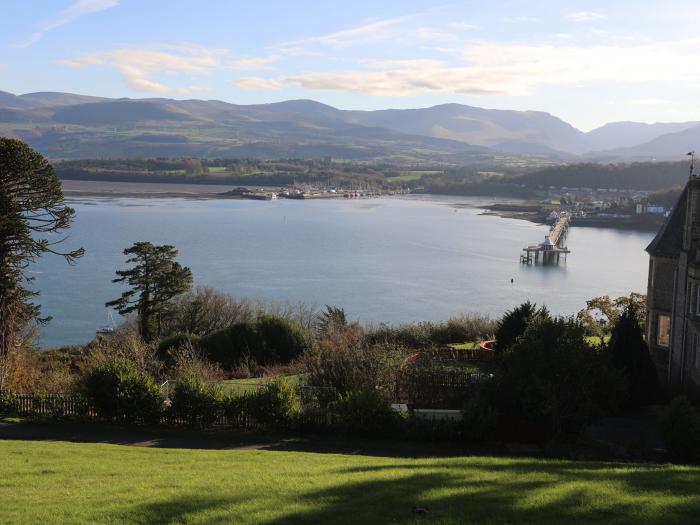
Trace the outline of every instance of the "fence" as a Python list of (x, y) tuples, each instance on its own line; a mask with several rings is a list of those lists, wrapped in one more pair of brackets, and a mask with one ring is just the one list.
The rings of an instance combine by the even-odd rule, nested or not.
[(403, 371), (398, 378), (397, 389), (397, 402), (406, 403), (410, 408), (429, 409), (461, 409), (465, 399), (469, 393), (479, 383), (492, 377), (491, 375), (478, 371), (446, 370), (423, 370), (409, 369)]
[[(13, 394), (8, 392), (0, 391), (0, 416), (4, 413), (28, 417), (51, 417), (55, 418), (70, 417), (88, 419), (98, 419), (98, 414), (83, 397), (78, 395), (42, 394)], [(299, 387), (298, 391), (303, 411), (299, 419), (301, 423), (310, 426), (319, 427), (329, 424), (333, 416), (326, 411), (324, 401), (332, 389), (311, 387)], [(227, 414), (225, 408), (221, 407), (215, 410), (215, 414), (210, 423), (211, 426), (220, 428), (227, 427), (248, 430), (260, 429), (263, 425), (247, 414)], [(159, 420), (159, 424), (183, 426), (192, 423), (176, 417), (166, 409)]]
[(23, 416), (49, 416), (53, 417), (72, 416), (79, 416), (96, 417), (95, 412), (82, 397), (73, 395), (66, 396), (57, 394), (49, 394), (45, 395), (33, 394), (20, 394), (14, 395), (0, 392), (0, 395), (7, 396), (8, 412), (14, 413)]

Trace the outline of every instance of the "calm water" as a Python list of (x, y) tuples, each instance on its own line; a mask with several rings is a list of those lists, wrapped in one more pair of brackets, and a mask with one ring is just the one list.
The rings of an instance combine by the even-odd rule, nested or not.
[(104, 302), (119, 296), (120, 286), (111, 283), (115, 269), (124, 267), (123, 249), (138, 240), (174, 244), (180, 251), (180, 260), (193, 269), (195, 281), (238, 296), (344, 307), (351, 318), (375, 322), (392, 322), (445, 319), (463, 312), (483, 312), (495, 316), (527, 299), (546, 304), (556, 313), (576, 313), (588, 298), (602, 294), (619, 295), (646, 289), (647, 257), (643, 250), (652, 234), (604, 229), (572, 228), (567, 246), (572, 250), (567, 263), (556, 267), (526, 267), (518, 259), (521, 247), (540, 241), (548, 229), (528, 222), (483, 215), (477, 207), (454, 207), (455, 203), (480, 205), (479, 199), (447, 197), (398, 197), (356, 201), (270, 201), (116, 198), (76, 198), (71, 202), (78, 212), (67, 246), (84, 246), (88, 254), (72, 268), (56, 257), (45, 257), (34, 268), (44, 313), (55, 317), (43, 330), (44, 346), (90, 341), (97, 326), (105, 323)]

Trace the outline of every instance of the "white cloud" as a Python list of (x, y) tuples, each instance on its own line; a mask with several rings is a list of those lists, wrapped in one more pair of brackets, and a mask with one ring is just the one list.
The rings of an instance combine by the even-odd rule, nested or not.
[(502, 20), (507, 23), (533, 23), (538, 22), (538, 18), (529, 16), (516, 16), (512, 17), (506, 17)]
[(380, 42), (394, 38), (397, 34), (395, 27), (413, 17), (409, 16), (401, 16), (393, 18), (371, 21), (355, 27), (320, 36), (306, 38), (287, 43), (286, 45), (295, 47), (307, 44), (319, 44), (337, 48), (343, 48)]
[(263, 77), (241, 77), (234, 82), (236, 86), (242, 89), (252, 91), (267, 91), (280, 89), (284, 87), (284, 83), (280, 80), (261, 78)]
[[(158, 45), (147, 47), (134, 47), (122, 48), (85, 54), (77, 58), (57, 61), (62, 65), (75, 68), (82, 68), (94, 66), (109, 66), (117, 70), (129, 86), (138, 91), (159, 94), (173, 93), (178, 94), (188, 94), (207, 89), (200, 85), (192, 85), (184, 87), (172, 87), (162, 81), (163, 77), (183, 77), (189, 80), (199, 77), (211, 75), (220, 70), (252, 71), (270, 69), (270, 65), (289, 56), (294, 56), (301, 51), (294, 48), (286, 48), (277, 53), (259, 56), (234, 56), (228, 49), (218, 48), (211, 48), (190, 44)], [(242, 80), (243, 85), (252, 87), (254, 83)]]
[(458, 31), (473, 30), (477, 30), (481, 28), (478, 24), (466, 23), (450, 23), (449, 27)]
[(243, 70), (254, 70), (269, 69), (268, 65), (281, 60), (285, 57), (281, 54), (270, 54), (270, 55), (255, 57), (242, 57), (234, 59), (229, 65), (234, 69)]
[(591, 11), (570, 11), (565, 14), (566, 18), (572, 21), (580, 23), (585, 23), (605, 19), (606, 15), (602, 13)]
[(311, 90), (332, 90), (353, 92), (376, 96), (406, 96), (429, 92), (439, 92), (478, 95), (498, 95), (517, 96), (528, 95), (545, 85), (577, 87), (598, 83), (612, 83), (645, 85), (656, 84), (700, 86), (700, 71), (687, 66), (695, 61), (700, 42), (699, 38), (683, 40), (636, 44), (624, 46), (606, 45), (588, 47), (542, 44), (517, 45), (484, 42), (471, 45), (462, 49), (459, 62), (453, 63), (437, 60), (366, 61), (361, 63), (364, 68), (329, 72), (312, 72), (267, 79), (248, 77), (240, 87), (259, 84), (271, 89), (292, 85)]
[(202, 86), (170, 87), (153, 78), (162, 75), (168, 76), (183, 75), (190, 77), (197, 77), (212, 74), (217, 68), (224, 67), (224, 60), (228, 54), (228, 50), (189, 45), (179, 45), (177, 46), (160, 46), (156, 48), (126, 48), (88, 54), (76, 59), (59, 61), (62, 65), (79, 68), (100, 65), (107, 65), (115, 68), (122, 76), (127, 84), (135, 90), (159, 94), (172, 93), (187, 94), (202, 90)]
[(666, 106), (671, 104), (673, 102), (665, 99), (653, 98), (643, 98), (639, 99), (633, 99), (628, 101), (629, 104), (635, 106)]
[(408, 36), (423, 41), (439, 43), (450, 42), (456, 42), (460, 40), (458, 36), (452, 33), (441, 31), (428, 27), (420, 27), (412, 31), (408, 31)]
[(61, 11), (52, 18), (43, 23), (39, 29), (31, 34), (23, 41), (18, 43), (16, 47), (26, 48), (37, 42), (43, 37), (45, 33), (70, 23), (85, 15), (106, 10), (117, 6), (120, 0), (76, 0), (73, 4)]

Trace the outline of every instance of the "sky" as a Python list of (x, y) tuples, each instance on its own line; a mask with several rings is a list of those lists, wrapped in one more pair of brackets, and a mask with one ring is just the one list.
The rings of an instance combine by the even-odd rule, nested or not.
[(18, 94), (40, 91), (56, 91), (113, 97), (151, 97), (215, 99), (240, 104), (262, 103), (293, 99), (312, 99), (343, 109), (415, 108), (453, 102), (488, 108), (547, 111), (585, 131), (612, 121), (630, 120), (643, 122), (700, 120), (700, 106), (697, 95), (700, 82), (700, 3), (696, 0), (518, 1), (422, 1), (194, 0), (0, 0), (4, 11), (0, 23), (0, 90)]

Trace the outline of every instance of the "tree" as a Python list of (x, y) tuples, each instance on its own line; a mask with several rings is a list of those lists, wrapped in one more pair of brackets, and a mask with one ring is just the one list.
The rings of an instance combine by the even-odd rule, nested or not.
[(507, 415), (528, 420), (538, 425), (552, 436), (562, 433), (576, 433), (585, 425), (599, 417), (615, 410), (624, 394), (624, 382), (617, 371), (608, 365), (606, 357), (585, 342), (585, 329), (575, 320), (568, 318), (548, 318), (540, 317), (529, 323), (526, 329), (516, 342), (501, 355), (499, 361), (502, 398), (501, 403)]
[(496, 334), (495, 350), (499, 353), (506, 350), (516, 342), (517, 338), (523, 334), (528, 326), (532, 321), (540, 318), (545, 319), (549, 318), (549, 313), (546, 307), (542, 307), (538, 309), (536, 304), (527, 301), (514, 309), (505, 313), (503, 317), (498, 323)]
[(622, 313), (615, 324), (608, 346), (613, 366), (626, 377), (629, 396), (626, 404), (631, 407), (645, 406), (653, 402), (658, 390), (658, 379), (652, 359), (649, 353), (637, 315), (631, 303)]
[(124, 254), (128, 256), (127, 263), (135, 265), (131, 269), (115, 271), (118, 277), (112, 280), (116, 283), (125, 282), (132, 288), (122, 293), (120, 298), (106, 303), (106, 307), (115, 307), (120, 314), (124, 315), (137, 311), (141, 335), (144, 340), (150, 341), (161, 333), (161, 319), (169, 301), (174, 297), (189, 290), (192, 286), (192, 274), (190, 269), (175, 261), (178, 252), (173, 246), (167, 245), (157, 246), (149, 242), (141, 241), (124, 250)]
[(333, 337), (347, 328), (348, 324), (346, 314), (343, 308), (326, 305), (324, 310), (317, 314), (314, 328), (319, 339)]
[(74, 210), (65, 204), (60, 181), (55, 175), (52, 167), (44, 157), (19, 140), (0, 137), (0, 359), (18, 346), (18, 334), (33, 320), (46, 323), (50, 318), (41, 318), (40, 306), (31, 301), (39, 292), (28, 289), (27, 284), (34, 278), (27, 276), (27, 267), (46, 252), (62, 256), (70, 264), (83, 255), (83, 248), (62, 253), (56, 250), (56, 245), (61, 243), (65, 238), (54, 237), (69, 227), (75, 214)]
[(646, 313), (646, 295), (638, 293), (632, 293), (628, 296), (620, 296), (613, 300), (609, 295), (602, 296), (586, 301), (586, 308), (582, 309), (577, 315), (578, 320), (584, 325), (590, 335), (596, 335), (602, 338), (610, 332), (615, 324), (624, 312), (629, 309), (639, 324), (643, 326), (645, 321)]

